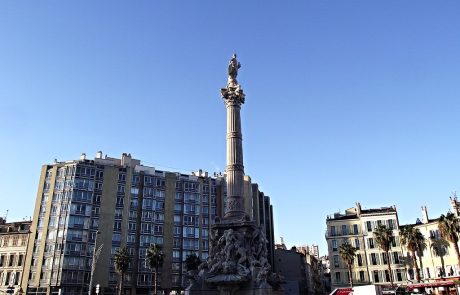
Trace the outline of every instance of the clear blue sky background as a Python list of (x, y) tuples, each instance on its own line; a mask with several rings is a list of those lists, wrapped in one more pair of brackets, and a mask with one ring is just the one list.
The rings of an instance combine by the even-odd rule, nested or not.
[(460, 1), (217, 1), (0, 1), (0, 215), (8, 209), (10, 222), (32, 215), (41, 165), (52, 161), (76, 159), (83, 151), (93, 158), (97, 150), (118, 157), (125, 151), (155, 167), (186, 172), (200, 168), (212, 172), (225, 169), (225, 109), (218, 90), (226, 84), (226, 68), (232, 53), (237, 52), (242, 66), (238, 78), (248, 96), (242, 112), (246, 172), (271, 197), (274, 208), (276, 237), (282, 236), (288, 245), (319, 243), (321, 254), (325, 253), (324, 229), (326, 215), (351, 207), (359, 200), (364, 208), (397, 205), (401, 223), (414, 222), (420, 215), (420, 206), (426, 205), (432, 218), (448, 211), (451, 191), (460, 190), (459, 176), (460, 146), (459, 131), (460, 87)]

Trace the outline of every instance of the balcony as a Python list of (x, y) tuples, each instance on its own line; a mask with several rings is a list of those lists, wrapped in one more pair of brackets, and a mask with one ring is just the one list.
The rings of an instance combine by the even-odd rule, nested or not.
[(354, 231), (348, 231), (343, 232), (339, 230), (337, 230), (334, 232), (329, 231), (327, 230), (325, 234), (325, 238), (343, 237), (352, 236), (361, 236), (363, 235), (363, 231), (362, 230)]

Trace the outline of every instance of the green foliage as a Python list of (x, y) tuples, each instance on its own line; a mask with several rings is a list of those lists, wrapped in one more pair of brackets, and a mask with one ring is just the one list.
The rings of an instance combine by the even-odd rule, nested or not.
[(161, 246), (157, 244), (152, 244), (148, 249), (146, 254), (147, 258), (147, 262), (149, 267), (151, 270), (155, 270), (163, 265), (164, 255), (163, 251)]
[(339, 253), (343, 261), (344, 260), (348, 265), (352, 265), (354, 261), (354, 259), (356, 255), (356, 251), (357, 249), (350, 244), (346, 239), (339, 248)]
[(377, 245), (378, 245), (381, 250), (387, 253), (389, 252), (391, 248), (391, 244), (393, 237), (393, 231), (385, 226), (386, 225), (379, 225), (373, 230), (373, 235)]
[(185, 261), (185, 267), (187, 271), (195, 270), (198, 269), (198, 268), (201, 263), (201, 261), (199, 257), (194, 253), (188, 256), (187, 257)]
[(431, 247), (436, 255), (442, 257), (446, 255), (447, 255), (447, 249), (450, 245), (449, 242), (441, 238), (442, 239), (438, 239), (432, 238), (431, 241)]
[(450, 212), (446, 214), (448, 215), (441, 215), (438, 226), (442, 236), (450, 242), (455, 244), (458, 243), (459, 239), (458, 233), (460, 230), (458, 219), (453, 213)]
[(406, 225), (408, 226), (401, 227), (400, 232), (401, 243), (410, 251), (412, 252), (416, 252), (420, 255), (426, 247), (426, 240), (422, 233), (421, 233), (419, 229), (417, 229), (410, 225)]
[(128, 270), (129, 264), (131, 261), (131, 257), (127, 248), (123, 246), (123, 248), (118, 249), (114, 256), (114, 264), (115, 268), (118, 273), (123, 274)]

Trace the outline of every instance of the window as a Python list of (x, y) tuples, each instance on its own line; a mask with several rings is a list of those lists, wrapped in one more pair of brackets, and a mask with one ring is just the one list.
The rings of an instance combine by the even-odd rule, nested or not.
[(356, 255), (358, 266), (363, 266), (362, 255), (360, 254), (358, 254)]
[(372, 249), (375, 247), (374, 243), (374, 239), (373, 238), (369, 238), (368, 241), (369, 248)]
[(396, 247), (396, 238), (394, 237), (390, 237), (390, 242), (392, 247)]
[(122, 173), (121, 172), (118, 176), (118, 181), (124, 182), (126, 179), (126, 174)]
[(162, 213), (155, 213), (155, 222), (163, 222), (164, 220), (164, 214)]
[(392, 230), (394, 229), (394, 220), (390, 219), (388, 221), (388, 228)]
[[(135, 235), (127, 235), (127, 243), (135, 243)], [(131, 247), (130, 249), (132, 249)]]
[(121, 231), (121, 227), (122, 227), (121, 221), (115, 221), (114, 224), (113, 229), (116, 231)]
[(180, 259), (180, 251), (178, 251), (174, 250), (173, 253), (173, 259)]
[(378, 283), (380, 281), (379, 278), (379, 274), (377, 270), (374, 270), (373, 273), (374, 283)]
[(173, 229), (174, 236), (180, 236), (182, 235), (182, 231), (181, 227), (174, 226)]
[(382, 260), (383, 264), (388, 264), (388, 258), (386, 253), (382, 253)]
[(164, 202), (162, 202), (158, 201), (157, 203), (156, 201), (156, 207), (155, 205), (156, 210), (163, 210), (164, 208)]
[(358, 234), (359, 233), (358, 228), (358, 224), (353, 224), (353, 232), (354, 234)]
[(13, 266), (15, 261), (15, 256), (13, 253), (11, 256), (10, 254), (8, 266)]
[(330, 228), (330, 232), (331, 236), (336, 236), (336, 230), (335, 226), (331, 226)]
[(119, 243), (121, 240), (121, 234), (117, 233), (113, 233), (112, 238), (112, 242)]
[(393, 252), (393, 260), (395, 264), (399, 264), (400, 262), (399, 256), (398, 252)]
[(359, 278), (360, 282), (364, 282), (365, 280), (365, 275), (364, 271), (359, 271)]
[(18, 257), (17, 267), (18, 266), (22, 266), (24, 255), (22, 254), (21, 253)]
[(342, 235), (348, 235), (348, 230), (347, 225), (343, 225), (341, 226), (342, 230)]
[(338, 255), (334, 255), (333, 257), (333, 261), (334, 267), (338, 268), (339, 266), (339, 257)]
[(385, 280), (386, 282), (390, 282), (390, 275), (388, 270), (383, 271), (385, 272)]
[(371, 253), (371, 261), (372, 265), (377, 265), (378, 263), (378, 258), (376, 253)]
[(341, 280), (340, 276), (340, 272), (335, 272), (335, 282), (340, 282)]
[(174, 215), (174, 224), (180, 225), (181, 223), (181, 216), (179, 215)]
[(359, 238), (356, 238), (355, 241), (355, 247), (358, 251), (360, 248), (360, 242)]
[(145, 199), (147, 198), (143, 199), (142, 204), (142, 208), (145, 209), (151, 209), (153, 207), (153, 203), (154, 203), (152, 199)]
[(367, 231), (371, 232), (372, 230), (372, 222), (371, 221), (367, 221), (366, 223)]
[(154, 228), (154, 234), (162, 234), (163, 232), (163, 225), (155, 225)]
[(332, 240), (332, 251), (337, 251), (338, 250), (337, 241), (338, 240)]
[(397, 281), (403, 281), (402, 273), (400, 269), (397, 269), (396, 271), (396, 275)]

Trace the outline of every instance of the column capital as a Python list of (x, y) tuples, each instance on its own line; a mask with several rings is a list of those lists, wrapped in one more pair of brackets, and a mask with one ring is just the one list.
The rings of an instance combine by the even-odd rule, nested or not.
[(239, 106), (245, 102), (245, 95), (242, 88), (241, 88), (239, 84), (235, 84), (233, 85), (229, 85), (225, 88), (222, 88), (221, 91), (222, 98), (224, 101), (227, 107), (231, 105), (237, 105)]

